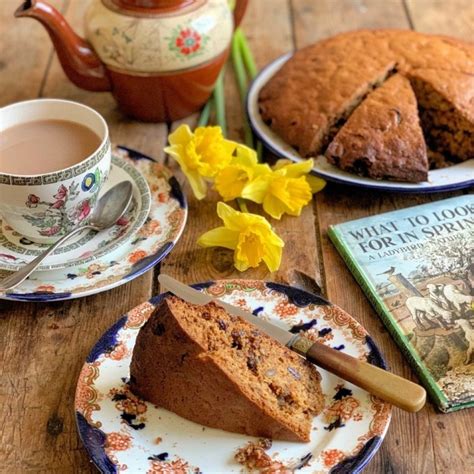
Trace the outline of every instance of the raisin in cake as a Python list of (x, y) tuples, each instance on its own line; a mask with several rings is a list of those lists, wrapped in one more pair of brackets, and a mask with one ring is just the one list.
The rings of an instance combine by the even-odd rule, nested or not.
[(377, 179), (389, 178), (412, 182), (426, 181), (428, 168), (427, 154), (419, 119), (416, 98), (408, 79), (396, 73), (377, 89), (370, 93), (367, 97), (355, 110), (336, 135), (326, 152), (326, 156), (331, 163), (346, 171)]
[[(303, 156), (315, 156), (324, 153), (340, 129), (350, 116), (375, 88), (379, 87), (394, 74), (398, 73), (410, 79), (418, 100), (422, 103), (420, 107), (422, 126), (426, 138), (435, 149), (430, 150), (435, 153), (447, 152), (460, 161), (473, 156), (472, 129), (473, 124), (472, 79), (474, 75), (474, 48), (472, 44), (451, 38), (401, 30), (360, 30), (334, 36), (297, 51), (265, 85), (259, 93), (259, 107), (262, 118), (270, 127)], [(439, 112), (447, 106), (456, 120), (447, 127)], [(384, 179), (405, 180), (408, 172), (404, 176), (387, 174)], [(424, 174), (426, 180), (428, 169), (427, 164)], [(471, 112), (466, 114), (466, 106)]]
[(131, 388), (134, 393), (151, 402), (195, 422), (211, 427), (254, 436), (293, 441), (309, 441), (312, 418), (323, 409), (323, 397), (320, 384), (320, 376), (316, 368), (298, 355), (261, 332), (257, 327), (237, 317), (230, 315), (223, 309), (213, 303), (203, 306), (191, 305), (172, 295), (163, 301), (138, 334), (131, 365)]

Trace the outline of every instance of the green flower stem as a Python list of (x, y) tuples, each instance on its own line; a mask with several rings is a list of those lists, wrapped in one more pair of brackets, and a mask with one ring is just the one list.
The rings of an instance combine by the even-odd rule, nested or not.
[[(249, 75), (252, 80), (257, 76), (258, 70), (250, 47), (248, 43), (245, 35), (243, 31), (239, 28), (234, 32), (234, 37), (238, 45), (244, 65)], [(262, 161), (263, 147), (261, 142), (257, 140), (256, 143), (256, 148), (258, 160), (260, 162)]]
[(205, 105), (202, 110), (197, 124), (197, 127), (202, 127), (207, 126), (209, 122), (210, 112), (213, 106), (213, 98), (211, 97)]
[(232, 40), (231, 54), (236, 77), (240, 95), (241, 95), (242, 100), (247, 92), (247, 78), (240, 49), (239, 44), (237, 37), (237, 33), (235, 33)]
[(246, 201), (242, 198), (237, 198), (237, 202), (239, 207), (242, 213), (243, 212), (247, 213), (249, 212), (247, 206)]
[[(243, 108), (245, 106), (245, 102), (248, 86), (247, 75), (244, 66), (241, 50), (236, 32), (233, 36), (231, 54), (236, 78)], [(253, 148), (253, 135), (246, 117), (244, 117), (243, 124), (244, 128), (245, 142), (248, 147)]]
[(263, 146), (261, 142), (259, 141), (257, 141), (257, 148), (256, 146), (257, 158), (260, 163), (262, 161), (263, 151)]
[(220, 74), (217, 80), (214, 90), (213, 94), (214, 102), (216, 113), (216, 122), (221, 128), (224, 136), (227, 136), (227, 130), (225, 110), (224, 85), (223, 80), (224, 72), (224, 68)]
[(256, 65), (252, 52), (249, 46), (245, 35), (239, 27), (235, 32), (234, 36), (236, 37), (239, 44), (244, 64), (252, 80), (256, 77), (258, 71)]

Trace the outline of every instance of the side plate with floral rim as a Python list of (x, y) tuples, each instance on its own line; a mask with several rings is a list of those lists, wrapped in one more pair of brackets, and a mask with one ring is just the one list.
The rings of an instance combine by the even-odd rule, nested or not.
[[(81, 371), (76, 389), (75, 406), (77, 424), (80, 436), (93, 462), (102, 473), (139, 472), (151, 474), (159, 472), (242, 472), (243, 467), (234, 460), (235, 451), (256, 438), (201, 426), (142, 400), (128, 390), (129, 366), (137, 334), (154, 309), (166, 295), (162, 294), (134, 308), (121, 318), (103, 335), (92, 349)], [(356, 473), (361, 471), (378, 449), (390, 424), (391, 406), (328, 372), (321, 369), (322, 385), (326, 403), (324, 411), (314, 419), (310, 443), (297, 443), (274, 441), (270, 450), (272, 473), (284, 468), (301, 473), (346, 472)], [(251, 311), (256, 317), (265, 318), (291, 331), (305, 331), (307, 336), (384, 368), (385, 364), (378, 348), (362, 326), (340, 308), (319, 297), (289, 286), (261, 281), (241, 280), (222, 280), (193, 286), (218, 298)]]
[[(7, 293), (0, 293), (0, 299), (20, 301), (41, 301), (64, 300), (86, 296), (102, 292), (121, 285), (139, 276), (161, 261), (173, 248), (182, 234), (187, 218), (187, 201), (178, 182), (169, 169), (140, 152), (119, 146), (113, 150), (114, 160), (131, 167), (142, 175), (150, 190), (150, 210), (143, 223), (139, 228), (135, 228), (133, 234), (118, 246), (113, 246), (108, 252), (91, 262), (67, 268), (36, 272), (20, 285)], [(0, 271), (0, 279), (9, 273)]]

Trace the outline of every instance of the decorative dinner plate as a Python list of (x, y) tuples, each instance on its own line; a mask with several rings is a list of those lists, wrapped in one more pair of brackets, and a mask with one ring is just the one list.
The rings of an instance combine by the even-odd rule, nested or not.
[[(112, 252), (133, 236), (144, 224), (149, 214), (151, 202), (150, 191), (146, 180), (134, 165), (114, 155), (108, 180), (104, 185), (101, 194), (120, 182), (126, 180), (133, 183), (133, 195), (132, 202), (126, 213), (112, 228), (99, 232), (88, 231), (82, 234), (77, 239), (67, 243), (46, 259), (44, 264), (40, 265), (37, 271), (52, 270), (76, 266), (82, 266)], [(14, 271), (20, 269), (24, 264), (28, 263), (43, 252), (49, 246), (45, 244), (38, 244), (30, 241), (15, 231), (5, 222), (1, 221), (0, 238), (0, 269)]]
[[(329, 181), (361, 187), (398, 192), (407, 192), (426, 193), (452, 190), (470, 187), (474, 184), (474, 159), (445, 168), (429, 171), (428, 181), (420, 183), (407, 183), (373, 179), (359, 176), (343, 171), (329, 163), (324, 156), (319, 156), (313, 159), (315, 161), (313, 170), (315, 174)], [(293, 148), (289, 145), (264, 122), (260, 114), (258, 104), (258, 97), (261, 89), (293, 54), (289, 53), (278, 58), (263, 69), (253, 81), (247, 96), (246, 107), (249, 120), (252, 128), (258, 137), (270, 151), (278, 156), (298, 162), (305, 159)]]
[[(123, 147), (116, 147), (113, 152), (114, 161), (122, 172), (126, 169), (135, 176), (135, 184), (137, 184), (138, 176), (142, 175), (150, 191), (150, 209), (143, 222), (143, 216), (138, 216), (131, 224), (133, 231), (117, 245), (110, 245), (105, 253), (95, 257), (93, 261), (67, 268), (36, 272), (20, 285), (6, 293), (0, 293), (0, 299), (36, 301), (65, 300), (95, 294), (121, 285), (139, 276), (162, 260), (171, 250), (178, 240), (184, 228), (187, 216), (187, 206), (186, 199), (177, 180), (167, 168), (139, 152)], [(142, 187), (140, 193), (144, 209), (148, 208), (146, 193)], [(0, 279), (7, 276), (8, 272), (0, 271)], [(142, 220), (142, 226), (135, 225)], [(137, 200), (139, 193), (134, 193)]]
[[(80, 373), (75, 398), (76, 419), (80, 436), (93, 462), (104, 473), (224, 473), (241, 472), (246, 469), (234, 459), (235, 451), (258, 439), (247, 436), (210, 428), (194, 423), (144, 401), (130, 392), (128, 386), (130, 362), (137, 334), (152, 312), (165, 295), (162, 294), (134, 308), (116, 322), (99, 340), (90, 353)], [(353, 385), (319, 368), (322, 376), (322, 387), (325, 397), (325, 410), (314, 419), (310, 443), (274, 441), (266, 453), (267, 472), (289, 472), (314, 473), (359, 472), (371, 459), (381, 444), (390, 423), (391, 406)], [(315, 295), (285, 285), (248, 280), (222, 280), (194, 286), (214, 296), (252, 312), (256, 317), (265, 318), (291, 331), (305, 331), (307, 336), (385, 369), (383, 359), (376, 345), (362, 326), (340, 308)]]

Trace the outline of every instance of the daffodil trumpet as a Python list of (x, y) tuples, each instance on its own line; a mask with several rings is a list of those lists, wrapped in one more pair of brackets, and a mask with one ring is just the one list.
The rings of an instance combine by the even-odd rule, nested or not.
[(217, 214), (224, 224), (203, 234), (198, 240), (198, 244), (203, 247), (222, 247), (234, 250), (234, 265), (240, 271), (244, 271), (250, 268), (255, 268), (263, 261), (271, 273), (276, 271), (280, 266), (284, 244), (281, 238), (275, 233), (270, 224), (263, 216), (249, 213), (240, 212), (220, 201), (217, 205)]
[(188, 125), (181, 125), (174, 132), (169, 135), (168, 139), (170, 145), (163, 150), (177, 161), (181, 169), (187, 178), (197, 199), (202, 199), (206, 196), (207, 190), (207, 180), (213, 178), (232, 161), (233, 154), (237, 146), (235, 142), (225, 139), (221, 128), (217, 126), (199, 127), (195, 129), (194, 134), (190, 129)]
[(226, 201), (242, 197), (243, 190), (253, 181), (258, 177), (267, 174), (271, 174), (271, 168), (266, 164), (259, 164), (257, 158), (256, 152), (252, 149), (240, 144), (236, 145), (236, 152), (227, 166), (223, 168), (216, 174), (214, 184), (215, 188), (223, 199)]
[(264, 211), (275, 219), (281, 219), (283, 214), (288, 214), (294, 216), (299, 216), (303, 208), (311, 201), (313, 192), (322, 189), (326, 183), (322, 180), (314, 178), (319, 181), (308, 180), (308, 174), (311, 170), (314, 162), (310, 159), (300, 163), (283, 164), (279, 164), (268, 174), (261, 174), (251, 181), (242, 189), (241, 197), (263, 205)]

